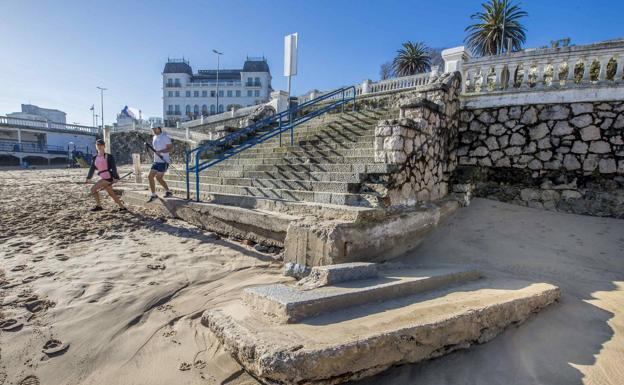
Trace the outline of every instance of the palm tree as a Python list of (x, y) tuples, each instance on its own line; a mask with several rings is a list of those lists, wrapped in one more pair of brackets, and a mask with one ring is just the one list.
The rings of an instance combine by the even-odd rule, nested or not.
[(490, 1), (482, 4), (483, 11), (472, 14), (470, 18), (478, 22), (469, 26), (464, 30), (469, 33), (465, 40), (468, 47), (475, 55), (481, 56), (498, 54), (503, 52), (503, 47), (506, 45), (507, 39), (511, 39), (511, 46), (512, 51), (519, 51), (526, 39), (525, 28), (519, 21), (522, 17), (528, 16), (528, 13), (522, 10), (518, 5), (508, 2), (508, 0), (488, 0)]
[(407, 76), (429, 71), (431, 59), (428, 53), (428, 49), (423, 42), (418, 42), (414, 43), (409, 41), (402, 45), (403, 48), (397, 51), (397, 55), (393, 61), (392, 66), (396, 76)]

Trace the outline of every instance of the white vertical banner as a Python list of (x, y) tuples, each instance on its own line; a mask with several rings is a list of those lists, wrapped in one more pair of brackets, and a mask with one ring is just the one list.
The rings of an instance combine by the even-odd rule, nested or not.
[(297, 74), (297, 67), (298, 45), (298, 33), (296, 33), (285, 36), (284, 55), (284, 76), (288, 77), (293, 76)]

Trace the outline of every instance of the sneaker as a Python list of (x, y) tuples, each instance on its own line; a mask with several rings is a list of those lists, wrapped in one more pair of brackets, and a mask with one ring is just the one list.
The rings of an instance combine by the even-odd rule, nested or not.
[(128, 210), (125, 206), (124, 207), (120, 207), (115, 210), (117, 212), (127, 212)]
[(172, 197), (173, 195), (174, 194), (170, 191), (166, 191), (164, 196), (167, 197)]
[(96, 206), (89, 210), (92, 212), (102, 211), (104, 209), (100, 206), (98, 205)]
[(147, 203), (149, 203), (155, 200), (156, 198), (157, 200), (157, 195), (153, 194), (155, 195), (152, 195), (148, 198)]

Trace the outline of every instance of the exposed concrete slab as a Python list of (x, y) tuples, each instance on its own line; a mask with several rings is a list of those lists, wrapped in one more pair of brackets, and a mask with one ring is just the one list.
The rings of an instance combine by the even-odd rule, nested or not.
[(381, 262), (394, 258), (416, 247), (431, 230), (460, 207), (456, 200), (449, 199), (415, 208), (398, 208), (394, 211), (386, 211), (385, 215), (369, 220), (354, 223), (308, 220), (292, 222), (289, 227), (285, 241), (285, 261), (311, 266), (329, 265), (356, 261)]
[(306, 289), (310, 289), (343, 282), (374, 278), (378, 277), (378, 267), (376, 263), (358, 262), (320, 266), (316, 266), (312, 268), (308, 276), (298, 282), (296, 286)]
[(353, 306), (376, 302), (436, 289), (453, 284), (477, 279), (481, 277), (478, 271), (458, 268), (437, 268), (439, 269), (385, 271), (377, 277), (339, 283), (332, 286), (320, 287), (309, 291), (296, 286), (278, 284), (244, 289), (243, 300), (247, 305), (278, 322), (290, 323), (299, 321), (308, 317), (320, 315)]
[(489, 341), (502, 332), (505, 327), (522, 323), (535, 313), (557, 300), (560, 295), (559, 289), (551, 284), (506, 280), (492, 280), (482, 279), (461, 286), (343, 310), (335, 313), (308, 319), (301, 324), (280, 324), (261, 318), (239, 301), (220, 309), (205, 312), (201, 320), (245, 368), (257, 378), (268, 384), (334, 384), (363, 378), (381, 372), (394, 365), (417, 362), (437, 357), (453, 351)]

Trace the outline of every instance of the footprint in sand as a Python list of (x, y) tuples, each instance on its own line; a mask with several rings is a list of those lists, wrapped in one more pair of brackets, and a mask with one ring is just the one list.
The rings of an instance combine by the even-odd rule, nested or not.
[(25, 302), (24, 305), (29, 312), (34, 313), (44, 310), (48, 308), (53, 307), (56, 305), (54, 302), (46, 300), (36, 299), (36, 300)]
[(42, 352), (51, 357), (61, 355), (65, 353), (69, 347), (69, 343), (63, 343), (62, 341), (55, 339), (49, 339), (45, 344), (42, 350)]
[(163, 332), (163, 336), (166, 337), (172, 337), (176, 335), (178, 333), (174, 330), (170, 330), (170, 331)]
[(147, 252), (142, 252), (140, 256), (143, 258), (148, 258), (152, 256), (152, 254)]
[(22, 271), (28, 266), (26, 265), (18, 265), (14, 267), (10, 270), (13, 272)]
[(43, 277), (50, 277), (56, 274), (55, 272), (51, 271), (46, 271), (42, 273), (38, 276)]
[(66, 261), (70, 258), (69, 257), (63, 254), (61, 254), (56, 256), (56, 259), (60, 261)]
[(206, 366), (206, 362), (202, 360), (198, 360), (194, 363), (194, 367), (197, 369), (204, 369)]
[(33, 375), (29, 375), (20, 381), (18, 385), (40, 385), (40, 381), (39, 381), (38, 377), (37, 377)]
[(21, 330), (24, 324), (14, 319), (8, 319), (1, 322), (0, 323), (0, 328), (2, 331), (9, 332), (15, 332)]
[(190, 363), (182, 362), (180, 365), (179, 370), (182, 371), (186, 371), (190, 370), (192, 366), (191, 365)]
[(151, 286), (155, 285), (159, 285), (159, 283), (154, 281), (152, 281), (147, 284), (149, 285), (153, 285)]
[(29, 276), (25, 278), (22, 281), (22, 283), (29, 283), (34, 281), (40, 277), (34, 276)]
[(36, 256), (32, 258), (32, 261), (35, 262), (39, 262), (43, 260), (44, 258), (44, 256)]
[(147, 268), (154, 270), (163, 270), (167, 267), (165, 265), (161, 264), (149, 264), (148, 263)]

